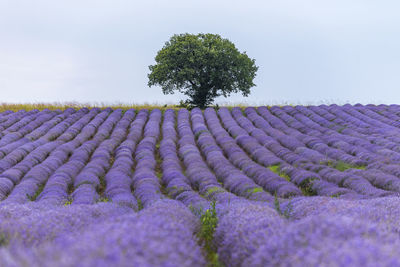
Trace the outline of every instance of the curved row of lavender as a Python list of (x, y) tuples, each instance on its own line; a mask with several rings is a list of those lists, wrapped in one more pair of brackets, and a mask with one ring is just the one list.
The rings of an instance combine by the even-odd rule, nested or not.
[(225, 266), (345, 266), (400, 266), (398, 226), (400, 183), (400, 105), (358, 105), (330, 106), (320, 105), (221, 109), (165, 110), (80, 109), (6, 112), (0, 113), (0, 266), (206, 266), (208, 257), (200, 233), (204, 219), (200, 216), (216, 202), (218, 222), (214, 235), (214, 251)]

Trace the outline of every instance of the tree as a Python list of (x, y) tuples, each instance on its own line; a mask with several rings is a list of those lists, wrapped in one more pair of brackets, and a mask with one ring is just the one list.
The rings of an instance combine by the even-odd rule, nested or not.
[(250, 88), (256, 85), (252, 82), (256, 75), (258, 68), (255, 64), (255, 60), (248, 57), (246, 52), (240, 53), (233, 43), (217, 34), (199, 34), (195, 35), (186, 33), (186, 34), (173, 35), (160, 51), (156, 55), (155, 60), (157, 64), (148, 66), (151, 72), (148, 76), (149, 79), (148, 86), (160, 85), (164, 94), (173, 94), (175, 89), (191, 98), (186, 100), (186, 104), (197, 106), (203, 108), (212, 103), (216, 97), (221, 96), (227, 97), (232, 93), (242, 92), (243, 96), (248, 96), (250, 93)]

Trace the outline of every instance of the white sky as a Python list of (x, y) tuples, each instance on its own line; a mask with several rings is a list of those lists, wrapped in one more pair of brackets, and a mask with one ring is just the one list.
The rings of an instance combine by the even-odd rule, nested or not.
[(239, 49), (255, 59), (259, 69), (251, 95), (244, 99), (240, 94), (218, 99), (219, 103), (277, 104), (286, 103), (310, 104), (331, 103), (400, 103), (400, 1), (340, 0), (294, 0), (258, 1), (254, 0), (238, 1), (186, 0), (98, 1), (43, 1), (0, 0), (0, 102), (50, 102), (57, 101), (145, 103), (173, 103), (186, 97), (179, 95), (163, 95), (160, 88), (147, 86), (148, 65), (154, 64), (155, 54), (174, 33), (216, 33), (232, 41)]

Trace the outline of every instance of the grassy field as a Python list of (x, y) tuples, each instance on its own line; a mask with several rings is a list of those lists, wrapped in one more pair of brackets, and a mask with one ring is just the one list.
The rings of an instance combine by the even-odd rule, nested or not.
[[(54, 102), (52, 103), (0, 103), (0, 112), (3, 112), (7, 110), (10, 110), (14, 112), (21, 110), (25, 110), (28, 111), (36, 109), (41, 110), (47, 109), (52, 110), (64, 110), (68, 108), (80, 109), (83, 108), (93, 108), (97, 107), (103, 109), (107, 108), (127, 110), (130, 109), (137, 109), (135, 110), (146, 109), (151, 110), (155, 109), (159, 109), (163, 111), (167, 109), (172, 109), (177, 110), (183, 107), (182, 106), (173, 104), (134, 104), (118, 103), (114, 104), (102, 103), (89, 103), (67, 102), (60, 103), (58, 102)], [(239, 104), (235, 105), (220, 105), (219, 107), (225, 106), (230, 109), (234, 107), (239, 107), (244, 108), (248, 106), (244, 104)]]
[[(97, 107), (101, 109), (107, 108), (127, 110), (132, 108), (137, 110), (146, 109), (150, 111), (154, 109), (159, 109), (163, 111), (167, 109), (172, 109), (177, 110), (183, 107), (182, 105), (171, 103), (115, 103), (97, 102), (87, 103), (75, 101), (71, 102), (46, 102), (24, 103), (0, 103), (0, 112), (10, 110), (15, 112), (19, 110), (24, 110), (28, 111), (36, 109), (41, 110), (45, 109), (54, 110), (64, 110), (68, 108), (73, 108), (77, 109), (84, 108), (93, 108)], [(271, 107), (272, 106), (295, 106), (299, 105), (303, 106), (318, 105), (326, 104), (324, 105), (336, 104), (341, 106), (350, 102), (344, 101), (325, 100), (327, 101), (324, 101), (304, 103), (298, 102), (282, 102), (268, 101), (260, 103), (245, 103), (247, 102), (240, 103), (224, 102), (214, 105), (214, 107), (226, 107), (231, 110), (234, 107), (239, 107), (243, 109), (250, 106), (254, 107), (263, 106)]]

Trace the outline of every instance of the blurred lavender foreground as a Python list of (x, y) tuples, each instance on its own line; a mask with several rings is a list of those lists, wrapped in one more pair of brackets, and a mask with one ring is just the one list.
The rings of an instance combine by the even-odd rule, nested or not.
[(205, 109), (128, 110), (105, 108), (52, 110), (8, 111), (0, 112), (0, 267), (41, 266), (285, 266), (400, 266), (400, 105), (321, 106), (287, 106)]
[(221, 259), (227, 266), (400, 266), (400, 240), (399, 236), (400, 198), (384, 198), (372, 200), (361, 200), (355, 201), (331, 199), (324, 197), (311, 197), (306, 199), (300, 198), (292, 200), (292, 213), (286, 220), (273, 210), (258, 204), (250, 203), (237, 203), (229, 207), (220, 208), (221, 220), (216, 232), (216, 241), (218, 245)]
[(9, 205), (1, 207), (1, 226), (3, 237), (11, 238), (8, 245), (0, 249), (0, 266), (7, 266), (205, 266), (204, 258), (193, 234), (199, 222), (194, 215), (179, 202), (172, 200), (163, 200), (137, 214), (126, 208), (107, 203), (91, 205), (79, 205), (49, 209), (40, 205)]

